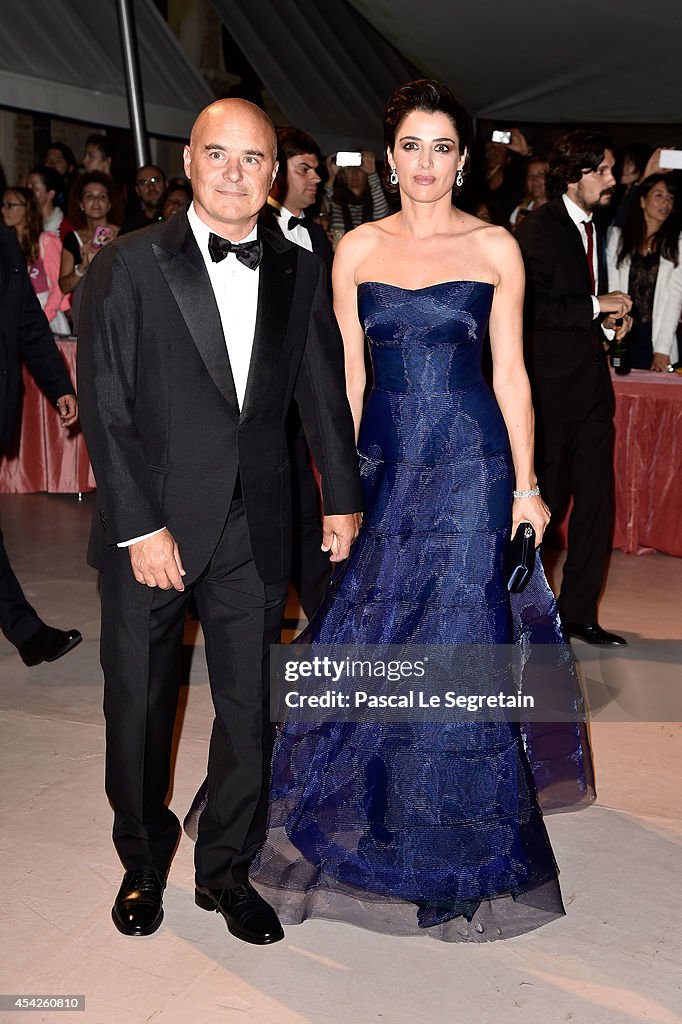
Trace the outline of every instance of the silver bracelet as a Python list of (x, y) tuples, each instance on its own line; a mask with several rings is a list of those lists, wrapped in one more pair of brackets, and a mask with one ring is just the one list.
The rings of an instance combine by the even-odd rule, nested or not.
[(539, 486), (535, 486), (535, 487), (529, 490), (513, 490), (513, 496), (515, 499), (522, 498), (528, 498), (538, 496), (540, 495), (540, 490)]

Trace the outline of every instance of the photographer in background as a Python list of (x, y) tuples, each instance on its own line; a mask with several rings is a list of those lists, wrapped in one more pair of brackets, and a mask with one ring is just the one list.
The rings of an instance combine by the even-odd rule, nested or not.
[(546, 182), (549, 166), (546, 160), (537, 157), (529, 160), (526, 171), (526, 195), (521, 203), (515, 208), (510, 217), (511, 231), (515, 231), (517, 226), (527, 214), (543, 206), (548, 200)]
[(486, 190), (482, 197), (492, 214), (493, 222), (508, 228), (512, 213), (524, 197), (527, 161), (532, 154), (532, 150), (522, 132), (517, 127), (509, 130), (493, 130), (490, 140), (485, 143), (483, 156)]
[(328, 176), (325, 192), (331, 211), (331, 230), (334, 247), (344, 234), (363, 223), (383, 219), (391, 212), (376, 167), (375, 154), (366, 150), (361, 152), (342, 152), (328, 157), (326, 161)]

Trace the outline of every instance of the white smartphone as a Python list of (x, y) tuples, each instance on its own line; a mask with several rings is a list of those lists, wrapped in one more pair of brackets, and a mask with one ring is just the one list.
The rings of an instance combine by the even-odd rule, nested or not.
[(661, 151), (659, 163), (662, 168), (666, 168), (682, 170), (682, 150), (666, 149)]
[(351, 166), (360, 166), (362, 162), (362, 152), (355, 152), (343, 151), (336, 154), (336, 163), (338, 167)]
[(511, 143), (511, 131), (507, 130), (493, 130), (491, 138), (491, 142), (507, 145)]

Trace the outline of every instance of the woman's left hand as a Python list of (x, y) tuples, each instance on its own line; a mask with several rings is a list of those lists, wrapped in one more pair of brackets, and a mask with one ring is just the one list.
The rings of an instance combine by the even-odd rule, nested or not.
[(551, 516), (548, 508), (540, 495), (528, 498), (514, 498), (512, 509), (512, 527), (511, 536), (514, 536), (520, 523), (527, 522), (533, 526), (536, 536), (536, 547), (542, 542), (543, 536)]
[(658, 352), (653, 352), (653, 360), (650, 369), (657, 372), (667, 372), (670, 361), (669, 355)]

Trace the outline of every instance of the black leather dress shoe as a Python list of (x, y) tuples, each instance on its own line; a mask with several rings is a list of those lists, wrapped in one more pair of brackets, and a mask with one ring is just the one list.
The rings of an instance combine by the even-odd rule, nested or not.
[(165, 886), (165, 879), (153, 867), (126, 871), (112, 910), (112, 918), (115, 925), (121, 933), (131, 936), (145, 936), (154, 933), (160, 925), (163, 919), (162, 897)]
[(619, 635), (605, 630), (596, 623), (590, 624), (565, 622), (563, 625), (565, 633), (569, 636), (578, 638), (592, 645), (599, 646), (627, 646), (627, 641)]
[(26, 665), (31, 667), (43, 662), (53, 662), (71, 650), (81, 642), (82, 636), (78, 630), (65, 631), (43, 624), (27, 641), (18, 648), (19, 654)]
[(237, 887), (220, 890), (197, 886), (195, 890), (195, 904), (206, 911), (216, 911), (224, 916), (229, 932), (243, 941), (255, 944), (270, 944), (284, 939), (284, 932), (275, 911), (260, 895), (249, 882)]

